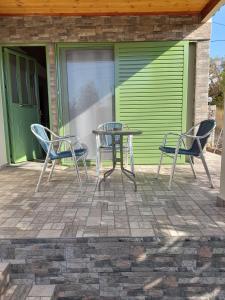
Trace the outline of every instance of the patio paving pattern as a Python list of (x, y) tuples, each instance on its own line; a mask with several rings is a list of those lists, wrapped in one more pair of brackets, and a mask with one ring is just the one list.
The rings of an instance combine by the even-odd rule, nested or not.
[(42, 164), (34, 163), (28, 163), (17, 166), (6, 167), (0, 170), (0, 238), (52, 238), (105, 237), (184, 237), (225, 236), (225, 208), (216, 207), (216, 198), (218, 193), (220, 169), (220, 156), (212, 153), (207, 153), (207, 159), (216, 189), (210, 189), (206, 175), (200, 162), (196, 161), (195, 167), (198, 176), (197, 180), (194, 179), (189, 165), (177, 166), (173, 186), (170, 192), (167, 187), (169, 178), (170, 166), (163, 166), (161, 175), (159, 179), (155, 180), (156, 166), (136, 166), (136, 172), (138, 191), (134, 193), (132, 183), (122, 176), (119, 170), (112, 175), (102, 186), (102, 191), (98, 190), (94, 167), (89, 168), (89, 178), (87, 182), (83, 181), (83, 187), (80, 191), (72, 168), (57, 166), (51, 182), (47, 183), (47, 173), (42, 183), (38, 194), (34, 192)]

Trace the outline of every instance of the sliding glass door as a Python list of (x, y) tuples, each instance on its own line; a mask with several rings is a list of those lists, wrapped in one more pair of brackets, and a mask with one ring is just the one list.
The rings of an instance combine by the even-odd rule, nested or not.
[(62, 79), (64, 83), (62, 87), (64, 90), (64, 108), (67, 107), (63, 119), (67, 119), (67, 124), (64, 123), (67, 133), (79, 136), (82, 142), (84, 142), (88, 147), (89, 150), (88, 159), (95, 159), (96, 148), (95, 137), (92, 132), (99, 124), (113, 120), (114, 100), (114, 64), (113, 49), (81, 49), (71, 48), (69, 49), (62, 49)]

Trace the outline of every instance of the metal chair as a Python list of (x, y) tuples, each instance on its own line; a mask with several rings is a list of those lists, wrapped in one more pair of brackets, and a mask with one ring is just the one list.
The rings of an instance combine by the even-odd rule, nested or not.
[[(57, 159), (69, 158), (73, 159), (75, 169), (80, 187), (82, 186), (78, 165), (78, 161), (82, 160), (84, 165), (86, 176), (87, 176), (86, 158), (88, 151), (86, 147), (80, 143), (76, 136), (64, 136), (62, 137), (57, 135), (51, 131), (47, 128), (39, 124), (31, 124), (31, 132), (35, 135), (46, 154), (46, 158), (35, 190), (36, 193), (39, 189), (40, 184), (45, 171), (46, 171), (47, 165), (49, 161), (53, 161), (51, 170), (48, 177), (48, 182), (51, 179), (55, 166)], [(69, 146), (69, 150), (65, 151), (59, 151), (63, 143)], [(47, 133), (49, 133), (52, 139), (50, 140)], [(71, 142), (73, 138), (74, 142)]]
[[(160, 161), (156, 178), (158, 178), (164, 154), (168, 155), (173, 157), (173, 163), (169, 183), (168, 187), (170, 190), (175, 170), (178, 155), (184, 155), (188, 156), (190, 165), (195, 178), (196, 178), (196, 174), (194, 168), (192, 159), (195, 157), (201, 159), (207, 175), (210, 183), (210, 187), (213, 188), (213, 184), (203, 152), (205, 146), (210, 135), (214, 129), (216, 125), (215, 120), (211, 119), (209, 120), (205, 120), (197, 124), (185, 133), (178, 134), (171, 132), (166, 133), (164, 137), (162, 145), (158, 148), (161, 150), (161, 154)], [(168, 135), (178, 136), (176, 147), (170, 147), (166, 146)], [(190, 137), (193, 141), (191, 146), (187, 150), (185, 140)], [(196, 132), (197, 129), (197, 134), (192, 134), (192, 132)], [(183, 143), (184, 148), (180, 148)]]
[[(101, 165), (101, 154), (104, 153), (108, 153), (112, 152), (112, 137), (109, 135), (96, 135), (96, 170), (97, 176), (99, 176)], [(128, 156), (130, 156), (130, 164), (131, 170), (134, 174), (134, 160), (133, 153), (132, 136), (128, 136), (128, 138), (127, 142), (124, 147), (124, 151), (126, 154), (126, 163), (128, 166)], [(118, 122), (108, 122), (106, 123), (101, 124), (96, 128), (99, 130), (115, 130), (113, 129), (121, 130), (127, 127), (127, 126), (122, 123)], [(119, 137), (116, 137), (115, 140), (116, 144), (118, 144), (118, 149), (119, 147)]]

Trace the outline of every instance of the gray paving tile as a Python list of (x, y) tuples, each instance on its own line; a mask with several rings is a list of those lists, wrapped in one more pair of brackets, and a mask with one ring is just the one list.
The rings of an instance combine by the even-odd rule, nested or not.
[(61, 237), (126, 236), (150, 236), (154, 235), (175, 237), (190, 236), (225, 235), (225, 210), (217, 207), (215, 203), (219, 185), (219, 178), (220, 156), (207, 153), (208, 164), (216, 185), (217, 189), (209, 189), (207, 179), (201, 164), (196, 161), (196, 169), (198, 173), (198, 179), (194, 180), (188, 165), (178, 166), (171, 192), (167, 188), (170, 166), (163, 166), (159, 180), (154, 179), (157, 166), (137, 166), (136, 171), (138, 186), (138, 193), (133, 192), (133, 186), (126, 178), (122, 178), (119, 171), (112, 175), (102, 186), (102, 190), (98, 191), (94, 168), (89, 168), (89, 179), (80, 190), (76, 181), (72, 175), (73, 170), (69, 168), (64, 168), (57, 166), (56, 174), (50, 183), (45, 182), (46, 176), (42, 183), (40, 192), (34, 193), (35, 186), (39, 173), (40, 166), (36, 163), (23, 164), (18, 167), (7, 167), (0, 170), (0, 179), (1, 183), (0, 190), (0, 238), (50, 237), (54, 238)]

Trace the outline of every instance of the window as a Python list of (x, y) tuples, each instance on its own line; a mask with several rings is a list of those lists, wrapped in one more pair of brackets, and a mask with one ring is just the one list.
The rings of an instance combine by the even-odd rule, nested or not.
[(29, 104), (28, 92), (28, 88), (27, 71), (27, 60), (23, 57), (19, 57), (20, 72), (20, 76), (21, 92), (21, 98), (22, 96), (20, 103), (23, 104)]
[(18, 82), (17, 84), (17, 59), (16, 55), (10, 53), (9, 56), (9, 67), (11, 86), (11, 92), (12, 102), (15, 103), (19, 103)]
[(34, 105), (36, 105), (37, 104), (36, 93), (35, 75), (35, 62), (33, 60), (29, 60), (29, 76), (30, 92), (30, 103)]

